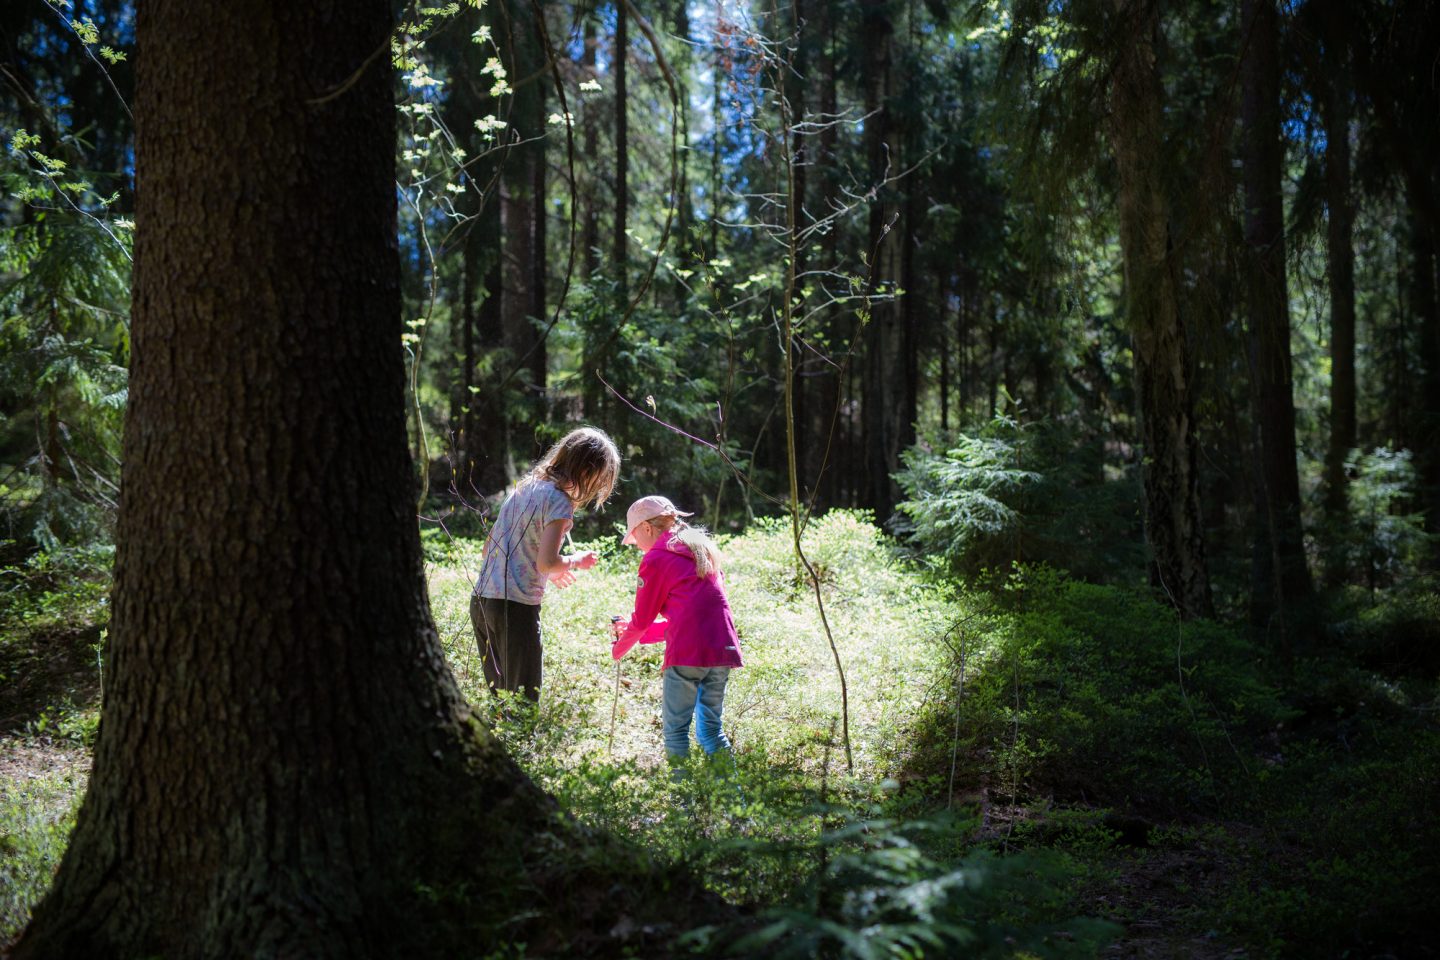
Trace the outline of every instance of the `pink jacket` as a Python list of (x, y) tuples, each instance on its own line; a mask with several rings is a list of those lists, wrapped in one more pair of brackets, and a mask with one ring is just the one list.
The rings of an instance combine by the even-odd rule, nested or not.
[(635, 608), (628, 627), (612, 647), (612, 655), (619, 660), (636, 642), (647, 643), (666, 642), (666, 649), (662, 669), (674, 666), (709, 667), (738, 667), (743, 666), (738, 636), (719, 574), (702, 579), (696, 575), (694, 558), (689, 548), (678, 541), (671, 547), (672, 533), (666, 530), (640, 560)]

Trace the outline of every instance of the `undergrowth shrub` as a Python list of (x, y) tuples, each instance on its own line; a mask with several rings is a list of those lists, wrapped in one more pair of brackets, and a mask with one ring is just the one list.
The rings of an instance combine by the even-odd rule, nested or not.
[(0, 568), (0, 632), (7, 633), (40, 629), (71, 629), (101, 625), (107, 620), (107, 606), (114, 547), (108, 544), (32, 551), (20, 562)]
[(859, 817), (851, 809), (832, 809), (822, 815), (828, 826), (816, 837), (788, 843), (771, 838), (759, 841), (732, 841), (729, 845), (749, 855), (766, 855), (778, 849), (792, 850), (791, 859), (814, 864), (782, 901), (764, 907), (754, 919), (726, 927), (709, 926), (693, 931), (681, 941), (699, 954), (718, 957), (833, 958), (1013, 957), (1090, 958), (1118, 931), (1113, 925), (1072, 915), (1065, 888), (1072, 871), (1062, 858), (1044, 853), (1025, 853), (1003, 858), (975, 849), (962, 858), (946, 854), (966, 848), (975, 824), (940, 818), (901, 821)]
[(957, 705), (950, 695), (931, 705), (923, 724), (915, 766), (923, 773), (946, 769), (953, 754), (963, 761), (963, 779), (988, 785), (992, 794), (1023, 802), (1045, 797), (1142, 808), (1156, 812), (1212, 809), (1244, 790), (1257, 739), (1288, 715), (1275, 690), (1260, 678), (1259, 651), (1239, 633), (1211, 621), (1178, 622), (1171, 611), (1140, 591), (1082, 583), (1045, 567), (1020, 570), (995, 597), (991, 612), (965, 626), (965, 645), (952, 638), (952, 676), (959, 680), (959, 651), (966, 651), (965, 686)]
[(1424, 568), (1426, 556), (1433, 550), (1435, 536), (1426, 531), (1423, 511), (1416, 508), (1421, 483), (1411, 450), (1379, 447), (1370, 452), (1351, 450), (1345, 464), (1350, 480), (1347, 489), (1347, 524), (1340, 534), (1339, 548), (1345, 551), (1347, 565), (1357, 573), (1372, 591), (1378, 586), (1391, 585)]
[(1378, 716), (1367, 706), (1338, 725), (1333, 736), (1304, 738), (1285, 743), (1281, 761), (1260, 770), (1252, 809), (1276, 842), (1269, 855), (1255, 859), (1233, 883), (1231, 894), (1214, 908), (1214, 922), (1271, 957), (1304, 958), (1319, 956), (1424, 956), (1433, 945), (1434, 906), (1440, 899), (1440, 735), (1423, 711)]
[(1008, 569), (1011, 563), (1047, 563), (1086, 579), (1101, 582), (1135, 582), (1145, 562), (1138, 513), (1139, 489), (1135, 474), (1108, 462), (1102, 437), (1083, 433), (1076, 424), (1050, 420), (1027, 421), (999, 412), (981, 430), (946, 440), (921, 441), (902, 455), (904, 469), (894, 476), (906, 498), (896, 506), (895, 532), (912, 543), (926, 556), (952, 572), (973, 577), (988, 569)]
[(28, 921), (33, 908), (48, 888), (66, 846), (78, 806), (78, 796), (83, 787), (83, 776), (73, 773), (57, 776), (43, 776), (18, 780), (0, 778), (0, 946), (17, 936)]
[(1392, 676), (1414, 676), (1433, 677), (1440, 673), (1440, 576), (1416, 576), (1384, 592), (1362, 591), (1352, 588), (1335, 607), (1335, 618), (1331, 630), (1344, 654), (1358, 664)]

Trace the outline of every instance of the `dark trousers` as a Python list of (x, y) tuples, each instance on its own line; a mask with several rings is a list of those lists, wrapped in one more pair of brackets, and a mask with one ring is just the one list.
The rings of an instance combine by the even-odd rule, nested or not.
[(487, 598), (472, 594), (470, 605), (470, 615), (486, 681), (492, 690), (519, 691), (532, 702), (538, 702), (542, 679), (542, 638), (539, 606), (499, 599)]

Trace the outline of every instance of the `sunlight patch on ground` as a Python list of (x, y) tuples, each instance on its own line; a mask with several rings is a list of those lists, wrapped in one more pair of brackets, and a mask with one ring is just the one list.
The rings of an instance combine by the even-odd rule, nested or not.
[[(933, 688), (943, 634), (959, 614), (955, 602), (922, 585), (917, 573), (896, 560), (891, 547), (873, 526), (843, 512), (815, 520), (806, 538), (806, 549), (820, 574), (827, 612), (846, 675), (856, 776), (865, 781), (885, 777), (894, 745)], [(832, 772), (844, 772), (840, 739), (841, 684), (812, 593), (795, 571), (787, 526), (765, 526), (723, 542), (728, 590), (747, 666), (734, 672), (726, 695), (725, 728), (740, 753), (762, 744), (771, 756), (782, 756), (816, 774), (828, 763)], [(614, 708), (613, 759), (652, 768), (663, 759), (659, 722), (661, 646), (636, 647), (621, 663), (617, 699), (616, 668), (609, 655), (609, 619), (631, 611), (638, 554), (601, 543), (602, 562), (566, 590), (550, 590), (544, 603), (545, 681), (539, 726), (552, 746), (574, 757), (605, 758)], [(482, 709), (491, 701), (483, 686), (467, 610), (472, 571), (435, 563), (430, 570), (432, 604), (448, 658), (467, 696)]]

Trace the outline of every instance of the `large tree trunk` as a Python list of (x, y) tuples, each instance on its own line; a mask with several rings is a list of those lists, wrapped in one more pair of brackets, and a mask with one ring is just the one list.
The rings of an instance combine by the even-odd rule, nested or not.
[(1154, 6), (1142, 0), (1115, 0), (1117, 10), (1130, 24), (1113, 71), (1110, 133), (1119, 175), (1120, 234), (1125, 266), (1126, 306), (1132, 335), (1145, 455), (1145, 531), (1152, 553), (1152, 579), (1184, 616), (1209, 616), (1212, 610), (1198, 497), (1197, 444), (1193, 406), (1191, 366), (1171, 258), (1161, 103), (1162, 91), (1154, 53), (1158, 22)]
[(870, 292), (892, 298), (873, 301), (865, 337), (865, 359), (862, 409), (867, 488), (865, 503), (882, 523), (890, 519), (899, 491), (891, 477), (899, 465), (904, 420), (903, 315), (900, 304), (892, 295), (901, 278), (900, 230), (893, 229), (897, 207), (893, 189), (883, 184), (896, 168), (893, 127), (887, 104), (891, 93), (893, 24), (885, 0), (863, 0), (860, 28), (864, 41), (865, 137), (868, 177), (878, 196), (870, 202), (866, 254), (872, 258)]
[(531, 230), (532, 244), (532, 261), (530, 265), (529, 310), (533, 325), (530, 331), (533, 344), (529, 357), (528, 371), (531, 387), (536, 393), (538, 422), (543, 423), (549, 420), (547, 398), (548, 360), (547, 339), (544, 334), (548, 320), (546, 294), (548, 256), (547, 245), (547, 220), (548, 216), (546, 162), (543, 140), (530, 159), (532, 202)]
[[(447, 668), (429, 613), (413, 504), (414, 474), (407, 452), (393, 169), (394, 110), (386, 47), (392, 7), (381, 0), (322, 0), (308, 5), (149, 0), (138, 8), (138, 214), (131, 373), (107, 683), (92, 778), (58, 876), (14, 952), (15, 957), (439, 956), (496, 949), (498, 923), (533, 907), (522, 855), (538, 830), (565, 832), (549, 801), (513, 764), (465, 704)], [(423, 891), (470, 890), (459, 909)], [(535, 946), (541, 930), (515, 931)]]
[(507, 68), (511, 77), (519, 78), (510, 105), (509, 120), (520, 141), (508, 147), (502, 163), (500, 190), (503, 255), (501, 311), (505, 360), (500, 374), (505, 412), (512, 421), (509, 425), (521, 461), (529, 461), (540, 454), (532, 438), (544, 418), (542, 407), (546, 354), (536, 321), (544, 312), (543, 200), (546, 123), (544, 109), (544, 90), (549, 78), (538, 37), (537, 13), (526, 0), (508, 0), (509, 41)]
[(1287, 654), (1313, 632), (1311, 581), (1306, 560), (1301, 522), (1293, 398), (1282, 195), (1283, 147), (1280, 137), (1280, 102), (1278, 48), (1279, 17), (1274, 0), (1245, 0), (1242, 10), (1243, 78), (1242, 122), (1247, 296), (1252, 346), (1254, 391), (1260, 432), (1263, 488), (1273, 563), (1275, 609), (1281, 652)]
[[(581, 263), (582, 277), (589, 282), (598, 266), (598, 137), (599, 117), (588, 107), (593, 100), (585, 103), (581, 117), (583, 125), (582, 144), (582, 182), (587, 185), (583, 191), (583, 208), (581, 234), (582, 259)], [(584, 12), (583, 43), (581, 62), (583, 79), (589, 80), (595, 77), (598, 43), (597, 14), (593, 11)], [(587, 389), (591, 378), (586, 378)]]
[(618, 296), (623, 308), (628, 297), (628, 237), (628, 166), (629, 162), (627, 66), (628, 54), (628, 10), (624, 0), (616, 3), (616, 23), (612, 61), (615, 90), (615, 158), (614, 218), (612, 240), (612, 256)]
[(474, 223), (462, 240), (461, 267), (460, 313), (458, 324), (461, 329), (459, 356), (461, 367), (459, 382), (460, 399), (460, 414), (457, 426), (458, 434), (453, 445), (459, 462), (456, 468), (456, 494), (468, 495), (474, 483), (474, 450), (471, 439), (475, 427), (479, 388), (476, 379), (478, 360), (476, 334), (477, 314), (476, 307), (479, 267), (478, 258), (470, 252)]
[[(1422, 506), (1426, 511), (1426, 529), (1440, 537), (1440, 306), (1437, 302), (1437, 260), (1435, 234), (1423, 217), (1412, 213), (1410, 227), (1411, 269), (1411, 305), (1418, 324), (1420, 341), (1419, 358), (1422, 369), (1421, 409), (1417, 431), (1417, 462), (1422, 488)], [(1432, 545), (1431, 568), (1440, 568), (1440, 538)]]
[[(1324, 100), (1324, 118), (1327, 144), (1325, 158), (1328, 217), (1327, 242), (1329, 261), (1331, 336), (1330, 432), (1326, 460), (1326, 509), (1333, 535), (1344, 524), (1347, 511), (1347, 481), (1344, 462), (1357, 440), (1355, 337), (1356, 333), (1353, 233), (1353, 208), (1350, 193), (1349, 90), (1337, 63), (1332, 62)], [(1333, 550), (1325, 574), (1333, 584), (1344, 580), (1346, 563), (1343, 550)]]
[[(600, 266), (599, 208), (600, 204), (599, 129), (604, 116), (598, 108), (599, 99), (592, 97), (583, 101), (581, 164), (577, 174), (581, 187), (582, 205), (580, 243), (582, 249), (581, 274), (587, 283), (592, 283)], [(599, 336), (596, 331), (586, 330), (581, 365), (581, 416), (593, 423), (600, 421), (604, 401), (603, 386), (594, 374), (599, 364), (593, 352)], [(595, 77), (599, 42), (597, 10), (589, 10), (580, 14), (584, 17), (581, 75), (586, 81)]]
[[(498, 196), (499, 173), (496, 167), (487, 167), (494, 174), (482, 183), (492, 194), (484, 202), (466, 240), (466, 257), (471, 259), (467, 270), (479, 276), (482, 283), (481, 298), (475, 312), (472, 362), (478, 391), (471, 395), (466, 447), (467, 480), (479, 494), (488, 495), (504, 488), (509, 478), (509, 420), (500, 383), (509, 366), (494, 359), (503, 356), (503, 252), (501, 206)], [(491, 361), (481, 370), (482, 358), (487, 358)]]
[[(840, 366), (844, 351), (839, 310), (827, 309), (812, 317), (812, 328), (803, 334), (815, 349), (800, 353), (799, 406), (808, 440), (801, 445), (801, 473), (810, 483), (820, 510), (842, 503), (841, 483), (843, 470), (838, 464), (855, 462), (844, 443), (847, 433), (841, 413), (843, 383)], [(817, 174), (806, 188), (816, 195), (813, 210), (823, 218), (839, 195), (836, 172), (839, 168), (836, 154), (838, 139), (836, 125), (830, 121), (838, 110), (836, 57), (833, 51), (836, 15), (833, 4), (821, 3), (816, 12), (818, 26), (814, 28), (816, 57), (806, 59), (806, 67), (818, 60), (817, 78), (805, 75), (807, 81), (819, 80), (819, 134), (811, 134), (804, 150), (815, 165)], [(820, 260), (812, 266), (822, 270), (838, 268), (840, 230), (837, 226), (822, 235)]]
[[(923, 319), (930, 309), (921, 293), (924, 283), (919, 265), (922, 238), (925, 234), (924, 202), (919, 194), (921, 184), (913, 181), (906, 185), (903, 219), (903, 230), (899, 242), (900, 260), (900, 285), (904, 293), (901, 299), (901, 362), (903, 389), (897, 426), (899, 430), (898, 447), (902, 451), (912, 446), (916, 438), (916, 422), (918, 418), (921, 380), (920, 355)], [(915, 130), (907, 128), (905, 136), (907, 148), (906, 157), (919, 156), (920, 151)]]
[[(683, 268), (690, 268), (695, 262), (695, 211), (690, 182), (689, 160), (691, 155), (688, 126), (683, 126), (679, 133), (679, 150), (677, 177), (677, 209), (671, 243), (675, 260)], [(674, 0), (672, 8), (674, 35), (682, 41), (672, 55), (672, 69), (680, 103), (687, 106), (691, 103), (689, 83), (695, 75), (691, 45), (691, 25), (688, 8), (689, 0)], [(672, 290), (681, 314), (687, 309), (691, 295), (689, 287), (677, 276)]]

